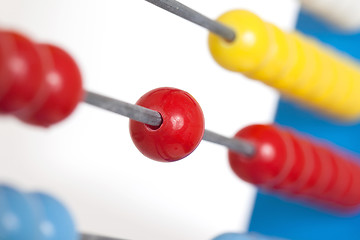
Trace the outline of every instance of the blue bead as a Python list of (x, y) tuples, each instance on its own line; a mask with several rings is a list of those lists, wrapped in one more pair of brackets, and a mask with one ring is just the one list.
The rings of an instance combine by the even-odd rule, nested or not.
[(32, 193), (28, 195), (30, 199), (32, 199), (34, 206), (37, 210), (37, 218), (39, 223), (37, 227), (40, 231), (40, 236), (38, 240), (77, 240), (78, 236), (74, 222), (70, 214), (65, 207), (60, 202), (48, 195), (41, 193)]
[(0, 240), (36, 240), (36, 223), (30, 203), (25, 195), (10, 187), (0, 185)]
[[(270, 238), (260, 235), (252, 233), (245, 234), (233, 233), (224, 233), (226, 234), (222, 234), (212, 240), (277, 240), (273, 238)], [(279, 240), (281, 239), (276, 239)]]

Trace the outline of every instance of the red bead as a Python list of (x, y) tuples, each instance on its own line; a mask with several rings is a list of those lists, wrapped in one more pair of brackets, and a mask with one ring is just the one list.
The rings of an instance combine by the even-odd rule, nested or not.
[(329, 149), (323, 149), (328, 152), (327, 153), (329, 157), (329, 162), (327, 163), (328, 165), (333, 171), (325, 189), (324, 189), (323, 193), (320, 193), (320, 198), (325, 200), (330, 201), (335, 197), (333, 197), (334, 193), (333, 190), (335, 185), (338, 180), (339, 172), (338, 166), (338, 162), (334, 155), (333, 154)]
[(292, 195), (301, 195), (301, 191), (305, 186), (311, 177), (315, 167), (314, 158), (314, 154), (311, 148), (311, 144), (304, 139), (298, 136), (293, 132), (290, 132), (290, 138), (291, 138), (296, 150), (296, 161), (299, 167), (297, 170), (301, 173), (297, 178), (296, 174), (291, 181), (293, 183), (291, 187), (287, 188)]
[(142, 154), (153, 160), (164, 162), (171, 162), (182, 159), (194, 151), (202, 139), (204, 132), (204, 118), (202, 110), (196, 100), (188, 93), (178, 89), (170, 88), (158, 88), (147, 93), (140, 98), (136, 104), (144, 107), (158, 111), (164, 120), (158, 129), (130, 119), (130, 132), (133, 142)]
[[(321, 172), (322, 164), (322, 162), (321, 157), (317, 151), (316, 147), (311, 143), (309, 141), (309, 147), (312, 152), (312, 158), (308, 160), (313, 162), (312, 166), (313, 165), (311, 173), (309, 177), (301, 189), (300, 189), (296, 192), (301, 195), (310, 195), (309, 193), (313, 192), (316, 185)], [(307, 142), (307, 139), (303, 139), (303, 141)], [(307, 143), (302, 143), (305, 144)]]
[(61, 121), (70, 115), (78, 104), (83, 98), (82, 78), (80, 72), (76, 63), (71, 56), (61, 49), (51, 45), (38, 45), (38, 49), (40, 50), (43, 57), (44, 67), (45, 72), (43, 85), (36, 97), (26, 109), (15, 114), (23, 121), (35, 125), (47, 127)]
[[(357, 180), (356, 175), (359, 171), (358, 166), (350, 162), (351, 161), (349, 157), (345, 154), (341, 154), (341, 155), (337, 156), (340, 161), (339, 160), (340, 165), (339, 170), (343, 169), (343, 175), (342, 179), (338, 179), (339, 182), (344, 184), (338, 189), (342, 189), (341, 190), (340, 194), (334, 196), (335, 203), (338, 203), (343, 206), (347, 206), (357, 203), (352, 200), (354, 199), (354, 196), (359, 190), (358, 191), (358, 186), (353, 185), (355, 184)], [(360, 204), (359, 199), (358, 198), (356, 202)], [(354, 187), (355, 189), (352, 188)]]
[(320, 161), (320, 168), (318, 173), (317, 174), (316, 178), (317, 178), (313, 188), (309, 190), (309, 194), (317, 198), (321, 199), (330, 200), (325, 198), (324, 197), (324, 196), (336, 177), (336, 166), (334, 161), (333, 158), (329, 152), (325, 147), (318, 145), (314, 145), (315, 154), (317, 155)]
[(25, 37), (17, 33), (11, 32), (0, 32), (0, 113), (9, 113), (20, 110), (32, 101), (38, 92), (43, 80), (44, 73), (40, 54), (35, 44)]
[(289, 142), (294, 150), (294, 154), (293, 158), (294, 158), (292, 166), (287, 176), (279, 183), (273, 186), (273, 189), (278, 189), (282, 191), (286, 191), (286, 193), (292, 192), (294, 189), (294, 185), (299, 179), (302, 176), (305, 163), (305, 154), (303, 150), (301, 145), (298, 140), (294, 138), (294, 137), (291, 133), (287, 131), (283, 131), (283, 133), (287, 135), (287, 138)]
[(229, 162), (232, 169), (240, 178), (248, 182), (258, 185), (264, 185), (271, 186), (284, 180), (284, 175), (288, 174), (292, 166), (293, 162), (294, 151), (285, 134), (277, 130), (274, 126), (260, 125), (253, 125), (240, 130), (234, 137), (246, 140), (252, 143), (256, 147), (256, 152), (254, 156), (250, 157), (229, 151)]
[(359, 163), (353, 162), (354, 161), (349, 161), (349, 167), (350, 173), (352, 177), (352, 183), (350, 187), (348, 193), (347, 191), (345, 195), (346, 203), (344, 203), (348, 206), (355, 206), (359, 207), (360, 205), (360, 193), (359, 189), (360, 183), (360, 170)]
[(331, 153), (333, 157), (335, 160), (337, 166), (336, 171), (337, 171), (336, 180), (333, 185), (330, 191), (329, 192), (329, 199), (337, 203), (341, 203), (344, 199), (343, 197), (350, 187), (352, 180), (352, 176), (350, 175), (350, 171), (349, 166), (346, 159), (342, 158), (340, 154), (333, 152)]

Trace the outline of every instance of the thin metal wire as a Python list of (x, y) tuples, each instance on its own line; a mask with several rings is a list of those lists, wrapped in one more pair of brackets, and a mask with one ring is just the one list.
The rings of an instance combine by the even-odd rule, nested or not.
[(236, 35), (234, 31), (230, 28), (218, 22), (211, 19), (192, 9), (177, 1), (173, 0), (144, 0), (155, 5), (161, 8), (178, 16), (196, 24), (205, 28), (217, 35), (231, 42), (235, 39)]
[[(140, 122), (153, 126), (160, 126), (163, 120), (159, 112), (136, 105), (131, 104), (95, 93), (88, 91), (86, 91), (84, 102), (97, 107), (103, 109), (110, 111)], [(208, 130), (205, 130), (203, 140), (218, 144), (226, 147), (234, 151), (247, 156), (252, 156), (255, 152), (254, 146), (250, 143), (241, 139), (229, 138), (226, 137)]]
[(97, 107), (110, 111), (140, 122), (153, 126), (160, 126), (162, 122), (162, 118), (160, 114), (156, 111), (151, 110), (140, 106), (131, 104), (118, 100), (104, 96), (88, 91), (86, 91), (84, 102)]
[(234, 151), (245, 155), (250, 157), (254, 155), (255, 153), (255, 147), (250, 143), (246, 141), (241, 139), (229, 138), (216, 133), (209, 130), (205, 130), (203, 138), (203, 140), (214, 143), (219, 144), (228, 148)]
[(81, 240), (123, 240), (121, 239), (116, 238), (111, 238), (99, 236), (88, 234), (81, 234)]

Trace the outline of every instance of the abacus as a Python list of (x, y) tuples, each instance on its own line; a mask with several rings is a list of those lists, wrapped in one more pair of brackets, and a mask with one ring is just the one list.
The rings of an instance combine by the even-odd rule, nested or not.
[[(328, 135), (319, 126), (335, 129), (355, 131), (360, 114), (360, 107), (357, 103), (360, 95), (360, 69), (355, 60), (304, 35), (310, 35), (326, 41), (325, 37), (313, 30), (314, 26), (330, 35), (335, 34), (305, 10), (301, 12), (297, 28), (305, 33), (288, 33), (265, 21), (251, 11), (243, 10), (229, 11), (215, 21), (174, 0), (149, 0), (147, 1), (210, 30), (209, 49), (216, 62), (223, 67), (264, 83), (281, 92), (285, 98), (280, 100), (276, 122), (289, 128), (271, 124), (255, 124), (242, 128), (232, 139), (205, 129), (204, 113), (194, 97), (185, 91), (169, 87), (156, 88), (142, 96), (135, 105), (84, 89), (80, 68), (74, 59), (64, 50), (54, 45), (40, 43), (27, 35), (11, 30), (0, 30), (0, 110), (2, 114), (12, 115), (24, 123), (42, 127), (50, 127), (69, 117), (80, 102), (86, 103), (130, 118), (130, 135), (137, 148), (144, 156), (160, 162), (174, 162), (191, 155), (203, 139), (227, 147), (230, 166), (238, 177), (260, 188), (257, 198), (249, 230), (265, 235), (290, 239), (318, 239), (320, 234), (328, 239), (354, 239), (354, 229), (345, 226), (353, 226), (359, 213), (360, 193), (357, 189), (360, 183), (360, 167), (356, 155), (334, 145), (336, 144), (356, 152), (356, 149)], [(4, 224), (4, 239), (75, 239), (79, 237), (70, 215), (63, 205), (50, 196), (42, 193), (24, 194), (10, 187), (0, 188), (2, 193)], [(214, 239), (231, 239), (266, 238), (260, 235), (225, 234)], [(109, 239), (89, 234), (82, 234), (82, 239)], [(294, 219), (303, 226), (301, 231), (287, 222)], [(333, 227), (325, 232), (318, 223), (320, 220)], [(23, 224), (13, 225), (17, 220)], [(357, 36), (348, 35), (352, 40)], [(309, 135), (299, 134), (306, 131)], [(310, 4), (304, 1), (308, 9)], [(325, 143), (323, 139), (334, 143)], [(313, 233), (316, 228), (319, 233)]]

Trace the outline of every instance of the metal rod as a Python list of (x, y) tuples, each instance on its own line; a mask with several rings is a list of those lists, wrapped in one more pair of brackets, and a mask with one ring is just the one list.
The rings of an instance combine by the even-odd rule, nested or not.
[[(163, 120), (159, 112), (136, 105), (128, 103), (88, 91), (86, 91), (84, 102), (97, 107), (103, 109), (110, 111), (140, 122), (153, 126), (160, 126)], [(205, 130), (203, 140), (218, 144), (226, 147), (234, 151), (247, 156), (252, 156), (255, 152), (254, 146), (250, 143), (241, 139), (229, 138), (226, 137), (208, 130)]]
[(232, 150), (250, 157), (254, 155), (255, 153), (255, 147), (250, 143), (246, 141), (241, 139), (229, 138), (208, 130), (205, 130), (203, 138), (203, 140), (221, 145), (227, 147), (227, 148)]
[(81, 238), (79, 239), (84, 240), (123, 240), (121, 239), (116, 238), (111, 238), (99, 236), (94, 235), (90, 234), (81, 234)]
[(86, 91), (86, 95), (84, 101), (85, 102), (91, 105), (110, 111), (140, 122), (153, 126), (160, 126), (162, 122), (162, 118), (160, 114), (156, 111), (151, 110), (140, 106), (131, 104), (118, 100), (104, 96), (88, 91)]
[(155, 5), (161, 8), (178, 16), (196, 24), (205, 28), (217, 35), (231, 42), (235, 39), (236, 35), (234, 31), (230, 28), (222, 24), (207, 17), (175, 0), (144, 0)]

